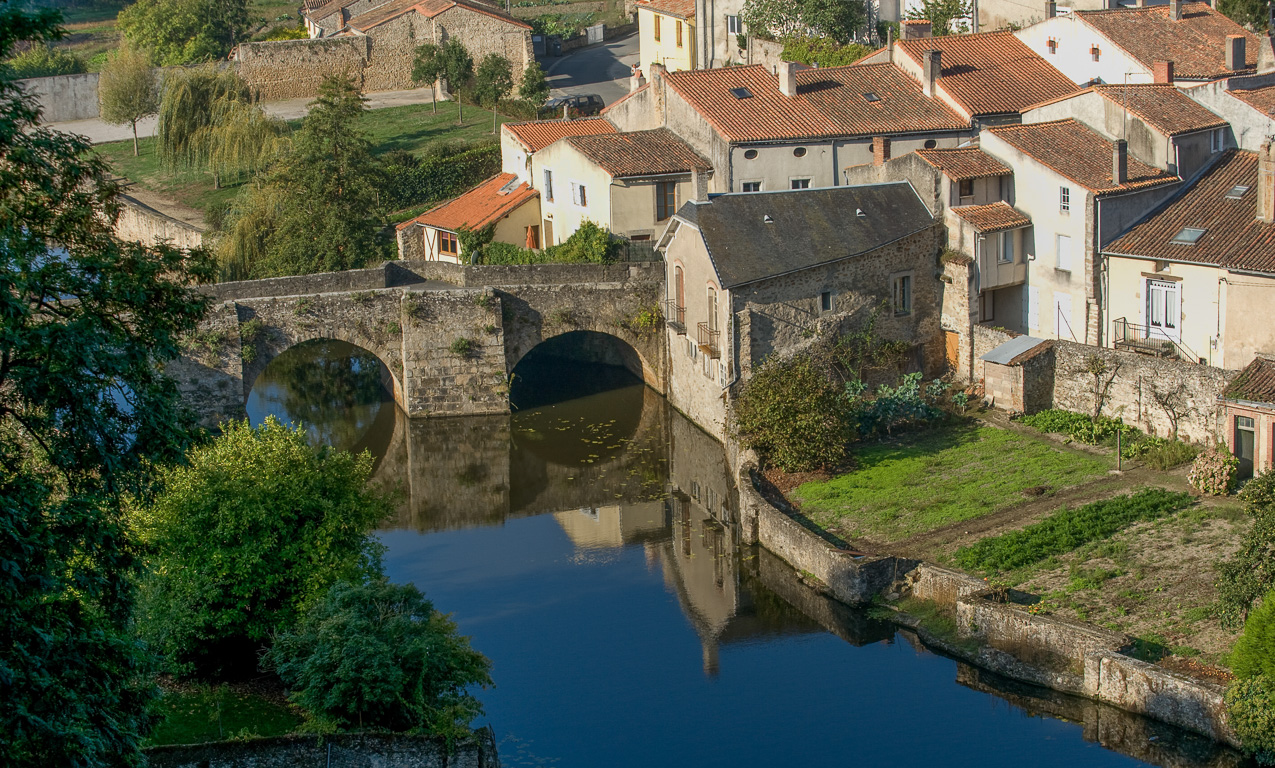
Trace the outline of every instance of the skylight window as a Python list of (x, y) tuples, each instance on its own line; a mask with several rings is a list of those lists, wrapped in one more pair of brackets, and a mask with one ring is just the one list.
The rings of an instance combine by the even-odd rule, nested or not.
[(1241, 199), (1245, 193), (1247, 193), (1250, 187), (1245, 185), (1235, 185), (1225, 196), (1226, 199), (1235, 200)]
[(1207, 230), (1203, 228), (1189, 227), (1185, 227), (1170, 241), (1172, 244), (1191, 245), (1196, 244), (1201, 237), (1205, 234)]
[(731, 95), (736, 99), (741, 100), (752, 97), (754, 95), (745, 87), (730, 88)]
[(863, 94), (864, 99), (869, 102), (872, 103), (880, 101), (880, 97), (876, 93), (872, 92), (868, 92)]

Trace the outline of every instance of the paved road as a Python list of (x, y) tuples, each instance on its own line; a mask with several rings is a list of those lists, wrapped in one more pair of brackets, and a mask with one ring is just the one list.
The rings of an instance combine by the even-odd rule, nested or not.
[[(132, 139), (131, 128), (127, 125), (120, 126), (108, 124), (99, 119), (49, 123), (48, 126), (67, 133), (76, 133), (86, 136), (95, 144)], [(415, 104), (429, 104), (432, 100), (432, 88), (422, 88), (411, 90), (378, 92), (366, 94), (368, 109), (377, 109)], [(267, 113), (285, 120), (298, 119), (306, 115), (313, 98), (301, 98), (262, 104)], [(155, 136), (157, 118), (149, 118), (138, 123), (138, 137)]]
[(553, 96), (593, 93), (601, 96), (606, 104), (611, 104), (628, 93), (631, 68), (639, 59), (639, 38), (636, 33), (625, 37), (573, 51), (560, 58), (542, 58), (541, 62), (546, 71)]

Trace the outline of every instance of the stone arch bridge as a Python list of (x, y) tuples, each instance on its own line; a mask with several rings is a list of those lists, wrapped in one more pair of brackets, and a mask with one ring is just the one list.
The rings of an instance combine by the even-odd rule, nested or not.
[(207, 425), (242, 416), (255, 379), (276, 356), (292, 346), (314, 339), (341, 339), (376, 355), (389, 371), (395, 401), (411, 417), (504, 413), (509, 411), (508, 388), (517, 363), (541, 342), (570, 333), (592, 332), (579, 350), (584, 359), (624, 366), (662, 394), (666, 387), (665, 340), (662, 324), (651, 320), (664, 295), (664, 268), (659, 262), (605, 265), (571, 264), (462, 266), (436, 262), (393, 261), (372, 269), (217, 284), (203, 287), (215, 303), (187, 346), (187, 354), (167, 367), (185, 398)]

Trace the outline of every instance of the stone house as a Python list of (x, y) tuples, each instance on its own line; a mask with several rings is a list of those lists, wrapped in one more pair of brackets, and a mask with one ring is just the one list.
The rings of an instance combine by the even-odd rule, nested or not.
[(612, 105), (602, 114), (622, 132), (667, 127), (713, 166), (712, 192), (770, 191), (838, 186), (843, 183), (841, 168), (873, 161), (874, 152), (886, 146), (873, 138), (889, 138), (893, 151), (902, 154), (914, 149), (956, 146), (971, 136), (970, 121), (939, 100), (926, 97), (919, 83), (893, 64), (832, 67), (813, 69), (783, 62), (775, 75), (760, 65), (667, 73), (659, 66), (652, 67), (650, 83)]
[(648, 241), (667, 223), (684, 200), (693, 199), (694, 184), (707, 185), (712, 167), (685, 142), (666, 129), (661, 128), (645, 131), (567, 136), (536, 152), (532, 158), (532, 177), (539, 192), (545, 245), (552, 245), (566, 239), (588, 220), (613, 233), (635, 241)]
[(1229, 384), (1222, 394), (1225, 440), (1231, 451), (1240, 461), (1239, 473), (1240, 479), (1275, 468), (1275, 359), (1268, 355), (1259, 355)]
[(786, 354), (808, 345), (821, 333), (835, 333), (878, 313), (875, 330), (884, 338), (909, 340), (915, 344), (915, 366), (932, 373), (942, 369), (943, 359), (939, 319), (942, 285), (935, 273), (945, 233), (909, 184), (895, 183), (818, 189), (700, 196), (680, 208), (657, 243), (666, 261), (670, 402), (716, 437), (723, 440), (732, 387), (771, 354)]
[(1268, 140), (1259, 153), (1231, 149), (1196, 182), (1104, 248), (1106, 313), (1110, 320), (1109, 346), (1178, 358), (1233, 370), (1247, 366), (1257, 355), (1275, 353), (1275, 324), (1269, 323), (1275, 286), (1275, 154)]
[(395, 226), (400, 259), (440, 261), (465, 264), (468, 258), (458, 237), (462, 229), (477, 231), (494, 225), (494, 241), (532, 248), (540, 248), (540, 224), (539, 193), (513, 174), (503, 173), (495, 176), (462, 195), (433, 208), (417, 217)]
[(500, 140), (503, 172), (513, 174), (534, 186), (535, 181), (532, 172), (532, 156), (562, 138), (569, 136), (616, 132), (614, 126), (602, 117), (573, 120), (544, 120), (501, 124)]
[(745, 62), (748, 53), (738, 44), (744, 32), (740, 18), (744, 4), (743, 0), (639, 0), (636, 5), (639, 30), (639, 66), (644, 73), (649, 72), (650, 64), (660, 64), (670, 71), (719, 68)]

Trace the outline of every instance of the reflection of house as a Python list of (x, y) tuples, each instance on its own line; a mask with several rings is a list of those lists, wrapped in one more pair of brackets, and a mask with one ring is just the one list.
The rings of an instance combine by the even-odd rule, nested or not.
[(1240, 478), (1271, 469), (1275, 464), (1275, 359), (1267, 355), (1259, 355), (1234, 379), (1222, 394), (1224, 410), (1226, 442), (1234, 455), (1240, 460)]
[(529, 247), (540, 247), (538, 193), (512, 174), (501, 173), (462, 195), (396, 226), (400, 258), (433, 260), (462, 263), (467, 259), (459, 238), (462, 230), (479, 231), (494, 225), (494, 241)]
[[(944, 234), (909, 184), (897, 183), (756, 194), (734, 193), (689, 202), (680, 209), (658, 242), (667, 263), (670, 403), (720, 438), (724, 435), (728, 388), (755, 363), (774, 353), (801, 346), (821, 328), (885, 307), (876, 329), (885, 338), (909, 339), (921, 345), (938, 342), (939, 282), (934, 275)], [(922, 357), (932, 367), (941, 363), (941, 356)]]
[(614, 548), (662, 534), (669, 527), (664, 501), (649, 502), (584, 508), (576, 510), (553, 512), (554, 519), (577, 548)]
[(1272, 301), (1275, 297), (1275, 161), (1269, 141), (1259, 153), (1231, 150), (1199, 180), (1178, 197), (1105, 247), (1112, 345), (1235, 369), (1247, 365), (1256, 354), (1275, 352), (1275, 325), (1270, 322)]

